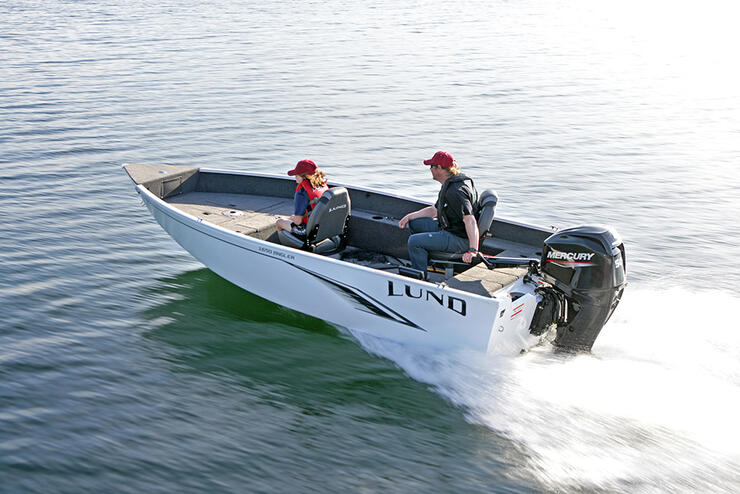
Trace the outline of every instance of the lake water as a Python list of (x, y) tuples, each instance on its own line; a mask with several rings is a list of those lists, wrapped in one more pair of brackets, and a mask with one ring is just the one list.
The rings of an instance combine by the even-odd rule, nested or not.
[[(736, 63), (738, 6), (730, 2), (380, 1), (264, 2), (9, 0), (0, 7), (0, 493), (159, 492), (512, 492), (740, 492), (740, 333), (736, 316), (740, 308), (740, 71)], [(283, 174), (301, 158), (313, 158), (332, 179), (431, 200), (439, 189), (420, 162), (440, 148), (449, 151), (480, 187), (496, 187), (501, 197), (499, 215), (542, 225), (611, 224), (626, 240), (630, 286), (591, 354), (565, 359), (544, 346), (514, 360), (462, 353), (436, 353), (346, 334), (327, 324), (252, 296), (211, 273), (175, 244), (149, 216), (120, 167), (123, 162), (161, 162)]]

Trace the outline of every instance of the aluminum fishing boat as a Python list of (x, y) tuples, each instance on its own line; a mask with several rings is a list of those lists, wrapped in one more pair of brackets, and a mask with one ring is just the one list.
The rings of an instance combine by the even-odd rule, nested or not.
[(127, 164), (122, 166), (134, 183), (137, 193), (162, 228), (181, 246), (216, 274), (258, 296), (345, 328), (404, 343), (445, 349), (466, 348), (497, 354), (518, 354), (545, 340), (566, 351), (588, 351), (621, 298), (626, 282), (625, 248), (618, 234), (609, 227), (583, 226), (556, 231), (494, 217), (497, 195), (492, 191), (482, 192), (478, 226), (483, 235), (479, 256), (473, 264), (461, 263), (460, 256), (432, 252), (429, 269), (425, 274), (410, 268), (407, 249), (408, 229), (399, 229), (398, 222), (405, 214), (426, 207), (429, 203), (367, 188), (332, 183), (311, 214), (305, 238), (276, 230), (276, 217), (292, 214), (295, 181), (289, 177), (163, 164)]

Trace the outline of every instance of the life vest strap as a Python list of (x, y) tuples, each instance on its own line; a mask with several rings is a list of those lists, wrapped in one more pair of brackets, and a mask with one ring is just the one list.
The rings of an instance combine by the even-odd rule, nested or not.
[(305, 179), (295, 188), (297, 193), (301, 188), (305, 190), (309, 199), (308, 205), (302, 216), (302, 224), (307, 224), (311, 212), (320, 199), (323, 194), (328, 188), (325, 184), (315, 189), (310, 184), (310, 180)]

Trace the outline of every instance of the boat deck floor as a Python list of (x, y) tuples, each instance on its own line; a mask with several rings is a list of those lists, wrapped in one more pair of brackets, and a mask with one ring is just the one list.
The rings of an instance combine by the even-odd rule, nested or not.
[(235, 232), (265, 240), (276, 233), (275, 221), (280, 216), (292, 214), (293, 200), (271, 196), (202, 192), (190, 192), (168, 198), (167, 202), (178, 209), (186, 213)]
[[(275, 221), (278, 217), (292, 215), (293, 199), (270, 196), (205, 192), (190, 192), (166, 198), (169, 204), (186, 213), (232, 231), (263, 240), (277, 242)], [(449, 287), (484, 296), (490, 297), (497, 291), (526, 274), (526, 268), (499, 268), (490, 270), (480, 263), (451, 277), (432, 272), (430, 281), (446, 283)], [(391, 272), (397, 272), (398, 265), (405, 265), (407, 261), (351, 246), (347, 251), (333, 255), (337, 259)], [(363, 212), (369, 216), (373, 212)]]

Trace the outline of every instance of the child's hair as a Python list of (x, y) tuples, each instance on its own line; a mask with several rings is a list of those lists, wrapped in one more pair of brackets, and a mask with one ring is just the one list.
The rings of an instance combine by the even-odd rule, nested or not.
[(311, 175), (303, 175), (305, 179), (307, 179), (311, 185), (311, 187), (315, 189), (326, 185), (326, 179), (324, 173), (320, 170), (317, 169), (315, 173)]

